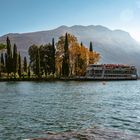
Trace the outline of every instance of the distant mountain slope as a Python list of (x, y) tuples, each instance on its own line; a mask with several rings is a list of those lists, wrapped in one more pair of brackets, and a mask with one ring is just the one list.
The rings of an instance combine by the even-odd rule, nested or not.
[(16, 34), (18, 33), (12, 34), (8, 34), (1, 37), (0, 38), (0, 42), (4, 43), (6, 39), (7, 36), (9, 36), (12, 43), (16, 43), (18, 47), (22, 54), (23, 55), (27, 55), (28, 48), (33, 44), (39, 44), (37, 45), (45, 44), (52, 41), (53, 36), (57, 42), (59, 37), (67, 32), (72, 34), (76, 36), (80, 42), (82, 41), (87, 47), (89, 46), (89, 42), (92, 41), (94, 45), (94, 50), (98, 51), (101, 55), (101, 59), (100, 63), (119, 63), (136, 65), (138, 68), (140, 74), (140, 61), (139, 63), (140, 57), (140, 46), (130, 35), (130, 34), (124, 31), (120, 30), (111, 30), (105, 27), (99, 25), (97, 26), (92, 25), (88, 26), (84, 26), (77, 25), (70, 27), (65, 26), (61, 26), (53, 30), (43, 31), (30, 33)]

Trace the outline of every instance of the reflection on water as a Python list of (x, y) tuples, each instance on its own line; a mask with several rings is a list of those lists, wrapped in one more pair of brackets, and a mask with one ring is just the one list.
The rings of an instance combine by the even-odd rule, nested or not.
[(35, 137), (43, 137), (46, 131), (53, 131), (58, 132), (72, 130), (77, 130), (89, 128), (96, 126), (100, 126), (106, 128), (116, 129), (122, 131), (126, 131), (130, 133), (139, 134), (140, 132), (140, 81), (122, 81), (106, 82), (106, 84), (102, 84), (102, 82), (74, 82), (52, 82), (51, 83), (45, 82), (1, 82), (0, 85), (0, 139), (5, 140), (12, 140), (24, 138)]

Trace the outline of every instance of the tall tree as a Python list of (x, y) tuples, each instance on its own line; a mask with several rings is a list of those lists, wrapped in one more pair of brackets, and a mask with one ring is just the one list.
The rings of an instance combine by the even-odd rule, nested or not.
[(89, 61), (88, 64), (94, 64), (98, 62), (100, 58), (100, 54), (94, 51), (93, 50), (93, 46), (91, 41), (90, 43), (88, 57)]
[(51, 45), (50, 43), (43, 46), (44, 45), (40, 46), (40, 62), (41, 72), (45, 72), (45, 74), (46, 76), (52, 73), (53, 75), (55, 72), (55, 47), (53, 43), (53, 41)]
[[(37, 45), (33, 45), (31, 46), (30, 46), (28, 51), (30, 58), (29, 56), (30, 60), (30, 70), (31, 68), (33, 72), (36, 73), (36, 59), (38, 47)], [(42, 59), (43, 59), (43, 58), (42, 57)]]
[[(65, 35), (64, 35), (60, 37), (59, 38), (59, 39), (57, 43), (56, 44), (56, 52), (55, 56), (56, 56), (55, 62), (56, 66), (55, 65), (56, 69), (56, 74), (61, 75), (62, 75), (62, 66), (64, 54), (64, 49), (65, 39)], [(75, 36), (68, 33), (67, 34), (68, 41), (69, 47), (70, 49), (72, 45), (73, 44), (74, 44), (78, 42), (77, 38)], [(69, 54), (70, 56), (70, 53)]]
[(64, 53), (62, 65), (62, 75), (65, 76), (69, 76), (69, 50), (68, 45), (69, 47), (68, 41), (68, 37), (66, 32), (65, 37), (64, 49)]
[(83, 45), (82, 41), (80, 45), (83, 46)]
[(4, 67), (4, 57), (2, 52), (1, 55), (1, 63)]
[(27, 61), (26, 57), (24, 57), (24, 61), (23, 68), (24, 72), (28, 73), (27, 72)]
[(87, 60), (88, 56), (87, 58), (88, 53), (88, 49), (83, 45), (80, 45), (78, 42), (76, 45), (75, 43), (72, 47), (71, 45), (70, 52), (72, 57), (73, 55), (73, 59), (72, 61), (74, 65), (74, 67), (73, 71), (74, 73), (72, 74), (80, 76), (84, 75), (85, 69), (86, 71), (87, 64)]
[(50, 43), (46, 45), (45, 48), (44, 53), (45, 55), (44, 56), (46, 65), (45, 63), (45, 69), (47, 72), (47, 74), (51, 74), (52, 72), (52, 68), (53, 64), (52, 59), (52, 45)]
[(55, 46), (54, 37), (52, 40), (52, 50), (51, 48), (52, 52), (52, 58), (51, 71), (54, 75), (55, 71)]
[(28, 78), (30, 78), (30, 65), (28, 68)]
[(13, 51), (13, 68), (14, 76), (15, 76), (17, 71), (18, 65), (18, 57), (17, 48), (16, 44), (14, 44)]
[(13, 64), (12, 61), (12, 56), (11, 45), (9, 37), (8, 36), (6, 41), (7, 45), (7, 72), (8, 74), (12, 72), (12, 67), (13, 69), (12, 64)]
[(92, 52), (93, 52), (93, 49), (92, 42), (90, 42), (89, 51)]
[(39, 78), (40, 76), (40, 57), (39, 48), (37, 48), (36, 61), (36, 74)]
[(20, 78), (21, 76), (21, 58), (20, 53), (19, 51), (18, 60), (18, 74)]
[(5, 68), (7, 73), (8, 66), (6, 65), (8, 65), (7, 54), (6, 52), (5, 55)]
[(1, 54), (1, 72), (4, 72), (5, 68), (4, 57), (2, 52)]

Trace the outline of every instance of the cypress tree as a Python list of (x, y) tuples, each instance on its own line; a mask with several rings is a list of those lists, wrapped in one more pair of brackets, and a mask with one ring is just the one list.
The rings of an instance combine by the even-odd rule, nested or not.
[(18, 60), (18, 65), (19, 63), (18, 68), (18, 74), (20, 78), (21, 76), (21, 58), (20, 53), (19, 51)]
[(4, 67), (4, 57), (2, 52), (1, 57), (1, 63)]
[(27, 60), (25, 56), (24, 58), (24, 64), (23, 68), (24, 72), (28, 73), (27, 72)]
[(12, 64), (12, 56), (11, 45), (9, 37), (8, 36), (6, 41), (7, 45), (7, 72), (8, 74), (12, 72), (12, 67), (13, 69)]
[(53, 70), (51, 70), (54, 75), (55, 71), (55, 46), (54, 37), (52, 40), (52, 68), (51, 69)]
[(2, 52), (1, 57), (1, 71), (4, 72), (5, 65), (4, 62), (4, 57)]
[[(28, 51), (30, 58), (29, 56), (30, 60), (30, 69), (32, 69), (35, 75), (36, 73), (36, 59), (38, 47), (37, 45), (34, 45), (30, 46)], [(44, 58), (42, 56), (41, 60), (43, 61)]]
[(2, 65), (0, 60), (0, 77), (1, 77)]
[(36, 63), (36, 74), (39, 78), (40, 76), (40, 59), (39, 48), (37, 48)]
[(62, 65), (62, 75), (65, 76), (69, 76), (69, 56), (68, 43), (68, 36), (66, 32), (65, 38), (64, 49), (64, 53)]
[(83, 45), (82, 41), (80, 45), (83, 46)]
[(8, 68), (7, 64), (8, 66), (8, 64), (7, 60), (8, 62), (7, 57), (7, 53), (5, 53), (5, 66), (6, 72)]
[(92, 42), (90, 42), (89, 51), (89, 64), (94, 64), (94, 60), (93, 49)]
[(0, 78), (1, 76), (1, 70), (2, 72), (1, 67), (1, 62), (0, 65)]
[(44, 55), (45, 61), (44, 62), (45, 70), (45, 74), (50, 74), (54, 72), (52, 71), (53, 69), (53, 62), (54, 64), (53, 59), (52, 53), (53, 54), (52, 48), (52, 44), (48, 43), (50, 44), (45, 45), (44, 48)]
[(13, 67), (14, 77), (17, 71), (18, 66), (17, 61), (18, 63), (18, 57), (17, 48), (16, 44), (14, 44), (13, 51)]
[(93, 52), (93, 49), (92, 42), (90, 42), (89, 51), (92, 52)]
[(7, 45), (7, 53), (8, 57), (12, 57), (11, 45), (9, 37), (8, 36), (6, 41)]
[(28, 78), (30, 78), (30, 67), (28, 67)]

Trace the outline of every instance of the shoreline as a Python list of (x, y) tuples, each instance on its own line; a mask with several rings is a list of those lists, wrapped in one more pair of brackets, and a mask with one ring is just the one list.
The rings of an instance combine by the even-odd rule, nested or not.
[(79, 78), (81, 77), (77, 78), (66, 78), (63, 77), (59, 78), (0, 78), (0, 82), (6, 82), (10, 81), (8, 82), (13, 81), (13, 82), (16, 81), (14, 82), (19, 81), (19, 82), (26, 81), (24, 82), (28, 81), (32, 81), (30, 82), (34, 81), (41, 82), (46, 82), (44, 81), (48, 82), (52, 82), (55, 81), (53, 82), (58, 81), (129, 81), (140, 80), (140, 78), (136, 79), (124, 78), (120, 79), (122, 78), (113, 78), (115, 79), (111, 78), (110, 79), (108, 78), (109, 79), (100, 78), (96, 79), (83, 77)]

